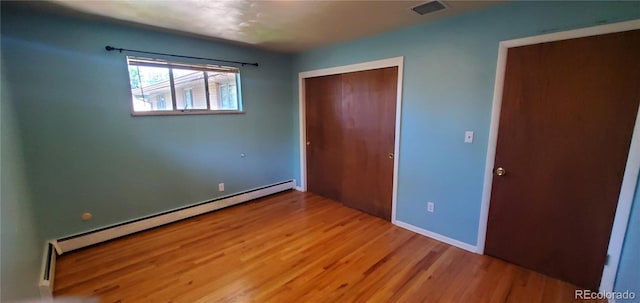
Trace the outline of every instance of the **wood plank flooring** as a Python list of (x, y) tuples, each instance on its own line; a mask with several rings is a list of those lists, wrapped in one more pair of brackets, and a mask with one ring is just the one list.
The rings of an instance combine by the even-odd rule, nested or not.
[(313, 194), (288, 191), (248, 203), (193, 218), (63, 255), (58, 258), (55, 280), (55, 296), (96, 297), (102, 302), (488, 302), (574, 302), (574, 286), (490, 257), (474, 254), (394, 226), (390, 223)]

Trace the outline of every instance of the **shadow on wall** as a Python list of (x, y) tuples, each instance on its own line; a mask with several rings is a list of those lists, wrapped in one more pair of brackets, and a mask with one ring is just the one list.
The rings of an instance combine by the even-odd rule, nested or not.
[[(36, 216), (43, 239), (55, 238), (88, 230), (249, 189), (289, 179), (288, 161), (281, 151), (284, 147), (276, 143), (279, 131), (265, 127), (259, 132), (249, 128), (249, 115), (214, 115), (155, 117), (131, 117), (130, 112), (130, 91), (125, 57), (105, 54), (103, 49), (93, 54), (10, 37), (3, 37), (3, 52), (8, 58), (6, 82), (14, 88), (18, 121), (24, 141), (24, 153), (27, 159), (27, 175), (37, 207)], [(94, 213), (94, 220), (82, 223), (79, 215), (86, 211)], [(226, 192), (219, 192), (216, 185), (221, 182), (226, 183)], [(243, 86), (256, 85), (252, 79), (247, 79)], [(247, 153), (247, 158), (241, 158), (240, 153)]]
[(0, 68), (1, 76), (1, 141), (1, 173), (0, 222), (1, 270), (0, 301), (7, 301), (27, 297), (36, 297), (38, 293), (36, 285), (38, 279), (37, 275), (40, 267), (41, 245), (37, 234), (31, 190), (26, 180), (25, 163), (23, 152), (23, 143), (19, 134), (11, 88), (6, 85), (5, 55), (3, 52), (1, 60), (2, 68)]

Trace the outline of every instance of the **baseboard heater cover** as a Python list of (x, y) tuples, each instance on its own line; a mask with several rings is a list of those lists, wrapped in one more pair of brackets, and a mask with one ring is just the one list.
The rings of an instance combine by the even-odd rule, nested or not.
[(238, 204), (287, 190), (295, 188), (295, 180), (289, 180), (240, 193), (207, 201), (146, 217), (110, 226), (96, 230), (52, 241), (50, 243), (55, 249), (58, 254), (60, 254), (124, 236), (170, 223)]
[(42, 266), (40, 274), (40, 279), (38, 284), (40, 292), (41, 299), (53, 299), (53, 294), (55, 267), (57, 255), (53, 245), (51, 242), (47, 242), (44, 249), (43, 260)]

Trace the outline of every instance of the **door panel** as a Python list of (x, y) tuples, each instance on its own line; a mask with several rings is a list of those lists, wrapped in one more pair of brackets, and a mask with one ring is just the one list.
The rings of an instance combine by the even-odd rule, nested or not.
[(308, 190), (336, 201), (340, 201), (342, 189), (341, 177), (343, 169), (342, 151), (343, 147), (343, 132), (341, 126), (342, 115), (341, 100), (342, 96), (341, 75), (325, 76), (305, 79), (305, 103), (307, 150), (307, 174)]
[(393, 174), (393, 157), (395, 137), (395, 124), (397, 85), (397, 67), (380, 69), (344, 74), (342, 80), (342, 121), (345, 143), (343, 150), (342, 202), (346, 205), (388, 220), (391, 220), (391, 209)]
[(503, 167), (507, 173), (502, 176), (494, 175), (487, 230), (486, 253), (586, 288), (598, 289), (604, 263), (640, 97), (640, 30), (619, 33), (526, 46), (509, 49), (505, 75), (503, 96), (495, 161), (495, 167)]

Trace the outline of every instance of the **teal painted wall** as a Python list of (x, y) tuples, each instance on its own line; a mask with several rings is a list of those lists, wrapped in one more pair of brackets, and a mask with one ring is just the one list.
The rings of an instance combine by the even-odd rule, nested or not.
[[(503, 40), (636, 18), (640, 18), (640, 2), (519, 2), (499, 6), (422, 25), (397, 30), (292, 56), (109, 23), (28, 12), (2, 3), (2, 296), (10, 299), (34, 295), (41, 245), (45, 239), (72, 234), (220, 196), (216, 183), (225, 182), (229, 194), (299, 176), (297, 72), (399, 56), (405, 56), (404, 88), (399, 181), (398, 219), (472, 245), (476, 243), (498, 42)], [(123, 54), (104, 52), (105, 44), (128, 48), (260, 62), (261, 66), (242, 68), (242, 79), (245, 115), (154, 117), (130, 117), (128, 78)], [(637, 288), (639, 199), (637, 194), (616, 289)], [(471, 145), (462, 143), (465, 130), (475, 130), (475, 141)], [(429, 216), (425, 211), (426, 201), (436, 201), (436, 213)], [(86, 211), (94, 213), (93, 221), (82, 222), (79, 215)], [(17, 265), (6, 270), (5, 262), (11, 262)]]
[[(410, 27), (299, 54), (294, 61), (294, 73), (399, 56), (405, 56), (398, 187), (397, 219), (472, 245), (476, 244), (495, 76), (498, 46), (500, 41), (636, 18), (640, 18), (640, 2), (568, 2), (520, 2), (501, 5), (431, 23)], [(474, 144), (462, 143), (466, 129), (475, 131)], [(432, 214), (426, 212), (426, 201), (436, 202), (436, 212)], [(294, 92), (297, 97), (297, 79)], [(294, 145), (298, 156), (298, 145)]]
[[(26, 180), (25, 161), (22, 150), (22, 144), (16, 119), (14, 101), (11, 97), (11, 88), (7, 86), (5, 81), (1, 81), (0, 128), (0, 242), (1, 251), (0, 263), (1, 267), (0, 278), (0, 302), (6, 302), (22, 298), (35, 298), (39, 296), (37, 285), (41, 253), (44, 245), (38, 240), (29, 185)], [(1, 79), (5, 79), (5, 58), (2, 54), (0, 70), (2, 72)]]
[(638, 180), (638, 185), (636, 189), (635, 196), (627, 229), (626, 239), (624, 244), (615, 285), (614, 290), (622, 292), (627, 290), (635, 292), (635, 299), (626, 301), (619, 300), (619, 302), (640, 303), (640, 180)]
[[(43, 239), (61, 237), (190, 204), (286, 180), (292, 179), (293, 151), (290, 147), (293, 139), (291, 107), (291, 59), (288, 55), (109, 23), (34, 13), (3, 5), (2, 16), (2, 51), (5, 61), (3, 83), (12, 88), (17, 120), (23, 138), (27, 177), (35, 208), (35, 218)], [(131, 117), (129, 83), (125, 54), (104, 51), (106, 44), (119, 47), (261, 63), (259, 67), (241, 67), (242, 90), (245, 114), (148, 117)], [(84, 223), (80, 218), (82, 212), (93, 212), (93, 220)], [(219, 182), (225, 182), (226, 192), (220, 193), (216, 187)]]

